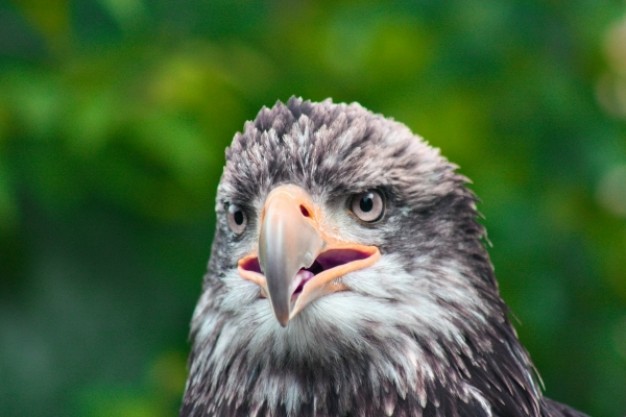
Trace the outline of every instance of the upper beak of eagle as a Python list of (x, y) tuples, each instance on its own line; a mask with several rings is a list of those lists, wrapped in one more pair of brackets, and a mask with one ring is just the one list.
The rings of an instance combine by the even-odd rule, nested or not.
[(314, 203), (308, 193), (301, 188), (294, 185), (282, 185), (271, 191), (266, 200), (265, 205), (260, 217), (261, 227), (257, 253), (251, 253), (238, 261), (238, 271), (242, 277), (259, 285), (265, 295), (269, 297), (276, 318), (283, 327), (309, 304), (322, 296), (348, 288), (338, 280), (347, 273), (368, 267), (376, 262), (380, 256), (379, 248), (342, 241), (329, 234), (320, 209)]

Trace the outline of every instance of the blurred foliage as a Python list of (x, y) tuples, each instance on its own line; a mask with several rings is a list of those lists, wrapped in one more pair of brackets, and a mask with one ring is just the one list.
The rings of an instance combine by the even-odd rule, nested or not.
[(399, 1), (386, 3), (345, 1), (280, 1), (0, 0), (0, 408), (3, 416), (175, 416), (184, 384), (188, 324), (199, 290), (212, 234), (214, 192), (223, 164), (223, 152), (235, 132), (262, 107), (296, 94), (316, 100), (359, 101), (368, 108), (405, 122), (462, 167), (462, 172), (473, 179), (494, 247), (490, 249), (503, 294), (519, 322), (518, 329), (545, 382), (547, 395), (571, 404), (595, 416), (622, 416), (626, 410), (626, 93), (626, 8), (620, 0)]

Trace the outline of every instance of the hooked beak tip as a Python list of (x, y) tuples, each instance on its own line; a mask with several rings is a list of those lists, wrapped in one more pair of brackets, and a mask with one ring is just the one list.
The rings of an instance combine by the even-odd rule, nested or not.
[(283, 316), (281, 317), (277, 317), (277, 321), (278, 321), (281, 327), (285, 328), (287, 325), (289, 321), (289, 316)]

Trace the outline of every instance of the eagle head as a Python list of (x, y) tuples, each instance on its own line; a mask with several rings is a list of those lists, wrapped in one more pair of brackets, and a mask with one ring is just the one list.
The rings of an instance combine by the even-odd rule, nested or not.
[(192, 321), (189, 375), (180, 416), (332, 417), (345, 416), (540, 416), (548, 407), (540, 393), (531, 362), (511, 326), (483, 242), (486, 233), (477, 220), (476, 199), (453, 164), (404, 125), (353, 104), (316, 103), (296, 98), (261, 110), (254, 121), (247, 122), (226, 152), (226, 165), (217, 191), (217, 224), (208, 270)]

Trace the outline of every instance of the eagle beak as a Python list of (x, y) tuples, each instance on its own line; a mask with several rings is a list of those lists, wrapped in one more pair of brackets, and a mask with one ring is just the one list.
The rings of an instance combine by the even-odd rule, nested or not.
[(377, 247), (344, 242), (330, 236), (327, 232), (320, 209), (315, 205), (307, 192), (294, 185), (283, 185), (276, 188), (268, 195), (261, 216), (261, 227), (257, 254), (252, 253), (239, 260), (238, 269), (241, 276), (261, 286), (262, 292), (269, 298), (276, 318), (283, 327), (309, 304), (322, 296), (348, 288), (338, 280), (347, 273), (371, 266), (381, 256)]

